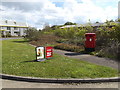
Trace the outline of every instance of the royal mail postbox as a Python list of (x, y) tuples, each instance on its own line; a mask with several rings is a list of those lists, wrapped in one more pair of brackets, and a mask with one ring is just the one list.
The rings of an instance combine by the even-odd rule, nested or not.
[(86, 39), (85, 44), (85, 49), (86, 51), (90, 51), (90, 52), (95, 50), (96, 42), (96, 34), (94, 33), (86, 33), (85, 35)]
[(53, 56), (53, 47), (48, 46), (46, 48), (45, 46), (46, 53), (45, 51), (46, 56), (45, 54), (46, 58), (47, 59), (54, 57)]

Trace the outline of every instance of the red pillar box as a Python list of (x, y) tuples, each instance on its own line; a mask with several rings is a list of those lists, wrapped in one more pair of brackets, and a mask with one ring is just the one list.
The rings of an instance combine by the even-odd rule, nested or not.
[(85, 44), (85, 50), (87, 51), (91, 51), (89, 52), (95, 51), (96, 41), (96, 34), (94, 33), (86, 33), (85, 35), (86, 39)]
[(47, 46), (46, 48), (45, 46), (46, 53), (45, 51), (46, 55), (46, 59), (52, 58), (53, 56), (53, 47)]

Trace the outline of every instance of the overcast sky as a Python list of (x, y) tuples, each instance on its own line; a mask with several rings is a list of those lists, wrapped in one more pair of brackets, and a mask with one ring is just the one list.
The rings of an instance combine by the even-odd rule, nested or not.
[(14, 20), (22, 22), (26, 22), (30, 25), (38, 28), (42, 28), (44, 25), (46, 23), (50, 25), (58, 25), (63, 24), (68, 21), (69, 21), (81, 24), (84, 23), (88, 22), (89, 18), (92, 23), (93, 23), (97, 21), (101, 22), (105, 22), (107, 18), (107, 20), (109, 20), (113, 19), (114, 20), (118, 18), (118, 1), (120, 0), (2, 0), (1, 4), (0, 5), (0, 14), (2, 17), (2, 19), (9, 20)]

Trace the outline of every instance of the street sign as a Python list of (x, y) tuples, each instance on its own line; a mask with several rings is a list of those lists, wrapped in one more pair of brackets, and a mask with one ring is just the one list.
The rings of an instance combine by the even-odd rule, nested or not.
[(45, 50), (44, 47), (36, 47), (36, 60), (39, 61), (44, 61), (45, 59), (45, 52), (44, 54)]
[(46, 59), (48, 59), (52, 57), (53, 57), (53, 47), (47, 46), (45, 50), (46, 52)]
[(46, 47), (36, 47), (36, 60), (39, 61), (43, 61), (47, 59), (51, 59), (49, 58), (53, 57), (53, 47), (48, 46)]

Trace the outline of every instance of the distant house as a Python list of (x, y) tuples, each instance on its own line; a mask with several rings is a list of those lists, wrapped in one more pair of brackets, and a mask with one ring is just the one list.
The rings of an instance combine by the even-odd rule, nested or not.
[(8, 20), (0, 20), (0, 30), (2, 35), (6, 36), (8, 34), (12, 36), (22, 36), (26, 35), (25, 33), (25, 29), (26, 31), (28, 29), (28, 25), (25, 23), (19, 22)]
[(120, 19), (120, 0), (118, 3), (118, 19)]
[[(61, 29), (74, 27), (78, 27), (79, 28), (89, 26), (93, 27), (93, 29), (98, 29), (96, 28), (107, 26), (105, 27), (110, 27), (110, 28), (116, 25), (113, 24), (109, 25), (108, 25), (105, 23), (92, 23), (90, 24), (83, 24), (71, 25), (67, 25), (60, 27)], [(116, 21), (116, 23), (117, 23), (117, 22)]]

